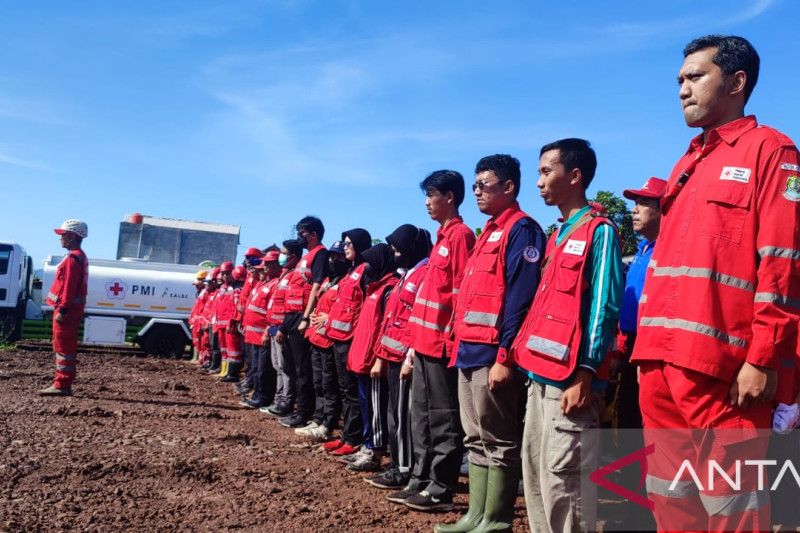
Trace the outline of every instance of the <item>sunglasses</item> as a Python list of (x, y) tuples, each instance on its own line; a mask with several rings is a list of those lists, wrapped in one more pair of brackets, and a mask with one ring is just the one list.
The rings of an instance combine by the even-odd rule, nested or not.
[(488, 183), (481, 181), (477, 181), (472, 184), (472, 191), (474, 192), (478, 191), (478, 190), (482, 192), (486, 189), (495, 185), (502, 183), (509, 180), (499, 180), (494, 183)]

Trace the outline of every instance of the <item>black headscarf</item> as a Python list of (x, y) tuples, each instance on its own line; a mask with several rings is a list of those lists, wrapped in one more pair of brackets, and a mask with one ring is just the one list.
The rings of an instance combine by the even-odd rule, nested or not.
[(407, 269), (413, 267), (421, 260), (429, 255), (431, 247), (430, 236), (427, 230), (421, 229), (409, 224), (405, 224), (399, 227), (386, 238), (387, 242), (391, 245), (400, 253), (400, 257), (396, 258), (396, 262), (398, 267)]
[(356, 255), (353, 265), (358, 265), (364, 261), (362, 254), (372, 245), (372, 239), (370, 234), (367, 230), (360, 228), (355, 228), (342, 233), (341, 238), (343, 242), (347, 236), (353, 244)]
[(368, 264), (365, 274), (368, 283), (380, 280), (387, 274), (395, 270), (394, 252), (389, 244), (379, 243), (366, 250), (363, 254), (364, 261)]
[(410, 265), (413, 266), (429, 256), (433, 247), (430, 233), (428, 230), (420, 228), (420, 231), (414, 244), (413, 256), (413, 260)]
[(394, 247), (402, 255), (408, 255), (413, 249), (415, 241), (419, 232), (418, 228), (410, 224), (403, 224), (386, 237), (386, 242)]

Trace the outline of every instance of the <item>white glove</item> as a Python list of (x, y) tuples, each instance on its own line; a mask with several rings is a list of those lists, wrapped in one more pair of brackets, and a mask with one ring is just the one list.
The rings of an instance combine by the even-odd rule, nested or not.
[(794, 403), (790, 405), (779, 403), (773, 414), (773, 430), (780, 434), (787, 434), (800, 425), (800, 407), (798, 404)]

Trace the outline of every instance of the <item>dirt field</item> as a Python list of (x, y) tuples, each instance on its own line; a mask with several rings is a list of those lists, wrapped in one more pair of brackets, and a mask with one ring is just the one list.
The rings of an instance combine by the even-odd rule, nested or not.
[[(39, 398), (35, 391), (50, 384), (53, 368), (51, 352), (0, 352), (0, 523), (0, 530), (15, 531), (67, 530), (88, 531), (130, 530), (145, 531), (431, 531), (434, 522), (455, 520), (465, 510), (467, 497), (463, 490), (456, 496), (457, 512), (437, 515), (418, 513), (383, 500), (385, 493), (366, 484), (360, 475), (350, 473), (267, 415), (240, 408), (230, 385), (218, 383), (187, 362), (107, 354), (79, 355), (79, 377), (73, 398)], [(518, 497), (514, 530), (527, 531), (523, 499)]]

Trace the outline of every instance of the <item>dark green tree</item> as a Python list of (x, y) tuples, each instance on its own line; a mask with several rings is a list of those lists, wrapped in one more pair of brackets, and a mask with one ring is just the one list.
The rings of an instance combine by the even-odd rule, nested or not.
[(638, 246), (638, 241), (632, 226), (632, 216), (624, 199), (609, 191), (598, 191), (597, 195), (591, 200), (605, 207), (608, 218), (615, 222), (619, 229), (621, 239), (622, 255), (625, 256), (635, 254)]
[(545, 228), (545, 234), (548, 239), (553, 233), (555, 233), (558, 229), (558, 225), (554, 223), (551, 224)]

